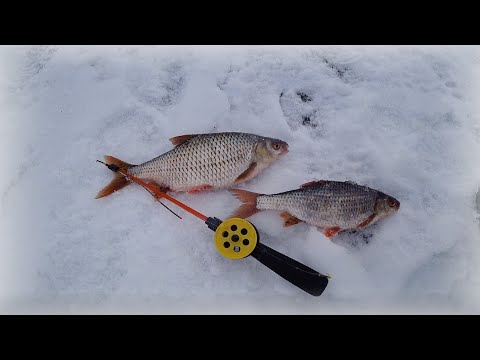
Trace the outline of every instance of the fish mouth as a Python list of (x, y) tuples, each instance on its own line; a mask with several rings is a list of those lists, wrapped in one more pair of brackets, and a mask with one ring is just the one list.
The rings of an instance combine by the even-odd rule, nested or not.
[(289, 151), (289, 147), (288, 143), (284, 142), (285, 141), (280, 141), (280, 142), (282, 146), (282, 150), (280, 154), (280, 155), (284, 155), (288, 153)]
[(400, 209), (400, 203), (397, 199), (393, 198), (392, 198), (395, 203), (394, 209), (397, 211)]

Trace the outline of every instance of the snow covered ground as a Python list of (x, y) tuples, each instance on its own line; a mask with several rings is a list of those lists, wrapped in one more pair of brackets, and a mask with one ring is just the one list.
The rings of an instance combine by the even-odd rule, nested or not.
[[(480, 170), (478, 158), (480, 151), (480, 47), (441, 46), (192, 46), (4, 46), (0, 48), (0, 309), (1, 313), (149, 313), (172, 314), (198, 313), (321, 314), (346, 313), (480, 313)], [(96, 193), (113, 178), (109, 170), (94, 161), (107, 153), (130, 163), (142, 163), (172, 148), (168, 138), (176, 135), (239, 130), (287, 140), (291, 151), (256, 178), (241, 187), (252, 191), (270, 193), (289, 190), (314, 179), (351, 180), (386, 192), (402, 202), (399, 213), (361, 232), (341, 234), (331, 242), (314, 228), (303, 223), (285, 230), (277, 212), (262, 212), (249, 219), (261, 230), (263, 243), (333, 277), (322, 296), (314, 298), (289, 284), (252, 258), (236, 261), (224, 259), (214, 249), (211, 232), (200, 221), (173, 206), (185, 219), (178, 220), (157, 203), (141, 188), (133, 185), (104, 199), (94, 200)], [(182, 201), (204, 213), (225, 219), (240, 203), (225, 190), (193, 195), (175, 195)]]

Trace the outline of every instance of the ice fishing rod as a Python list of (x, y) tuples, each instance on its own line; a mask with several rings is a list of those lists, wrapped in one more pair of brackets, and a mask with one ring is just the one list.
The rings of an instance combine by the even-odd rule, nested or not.
[(203, 221), (214, 233), (214, 243), (217, 250), (221, 255), (229, 259), (242, 259), (251, 256), (280, 276), (292, 284), (306, 292), (314, 296), (320, 296), (323, 292), (328, 284), (329, 276), (322, 274), (299, 262), (265, 245), (260, 242), (259, 233), (253, 224), (246, 220), (241, 218), (230, 218), (223, 221), (215, 217), (209, 217), (193, 209), (188, 206), (140, 179), (130, 174), (123, 169), (114, 164), (107, 164), (99, 160), (96, 160), (108, 167), (111, 171), (119, 173), (129, 180), (135, 182), (154, 194), (157, 199), (164, 198), (175, 204)]

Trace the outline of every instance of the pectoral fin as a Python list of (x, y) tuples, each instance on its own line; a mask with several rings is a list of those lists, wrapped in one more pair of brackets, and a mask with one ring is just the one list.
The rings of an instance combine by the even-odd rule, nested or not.
[(374, 219), (376, 215), (377, 214), (373, 214), (370, 216), (364, 221), (358, 225), (356, 226), (359, 228), (364, 228), (368, 226)]
[(258, 163), (254, 162), (240, 175), (239, 175), (235, 181), (235, 184), (237, 184), (245, 181), (251, 178)]

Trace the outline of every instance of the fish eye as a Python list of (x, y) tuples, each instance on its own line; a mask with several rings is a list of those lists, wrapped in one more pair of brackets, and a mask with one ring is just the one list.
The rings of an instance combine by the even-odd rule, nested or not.
[(392, 199), (388, 201), (388, 205), (391, 207), (395, 207), (396, 203), (395, 200)]
[(279, 150), (281, 146), (280, 145), (279, 143), (274, 143), (272, 146), (273, 149), (275, 150)]

